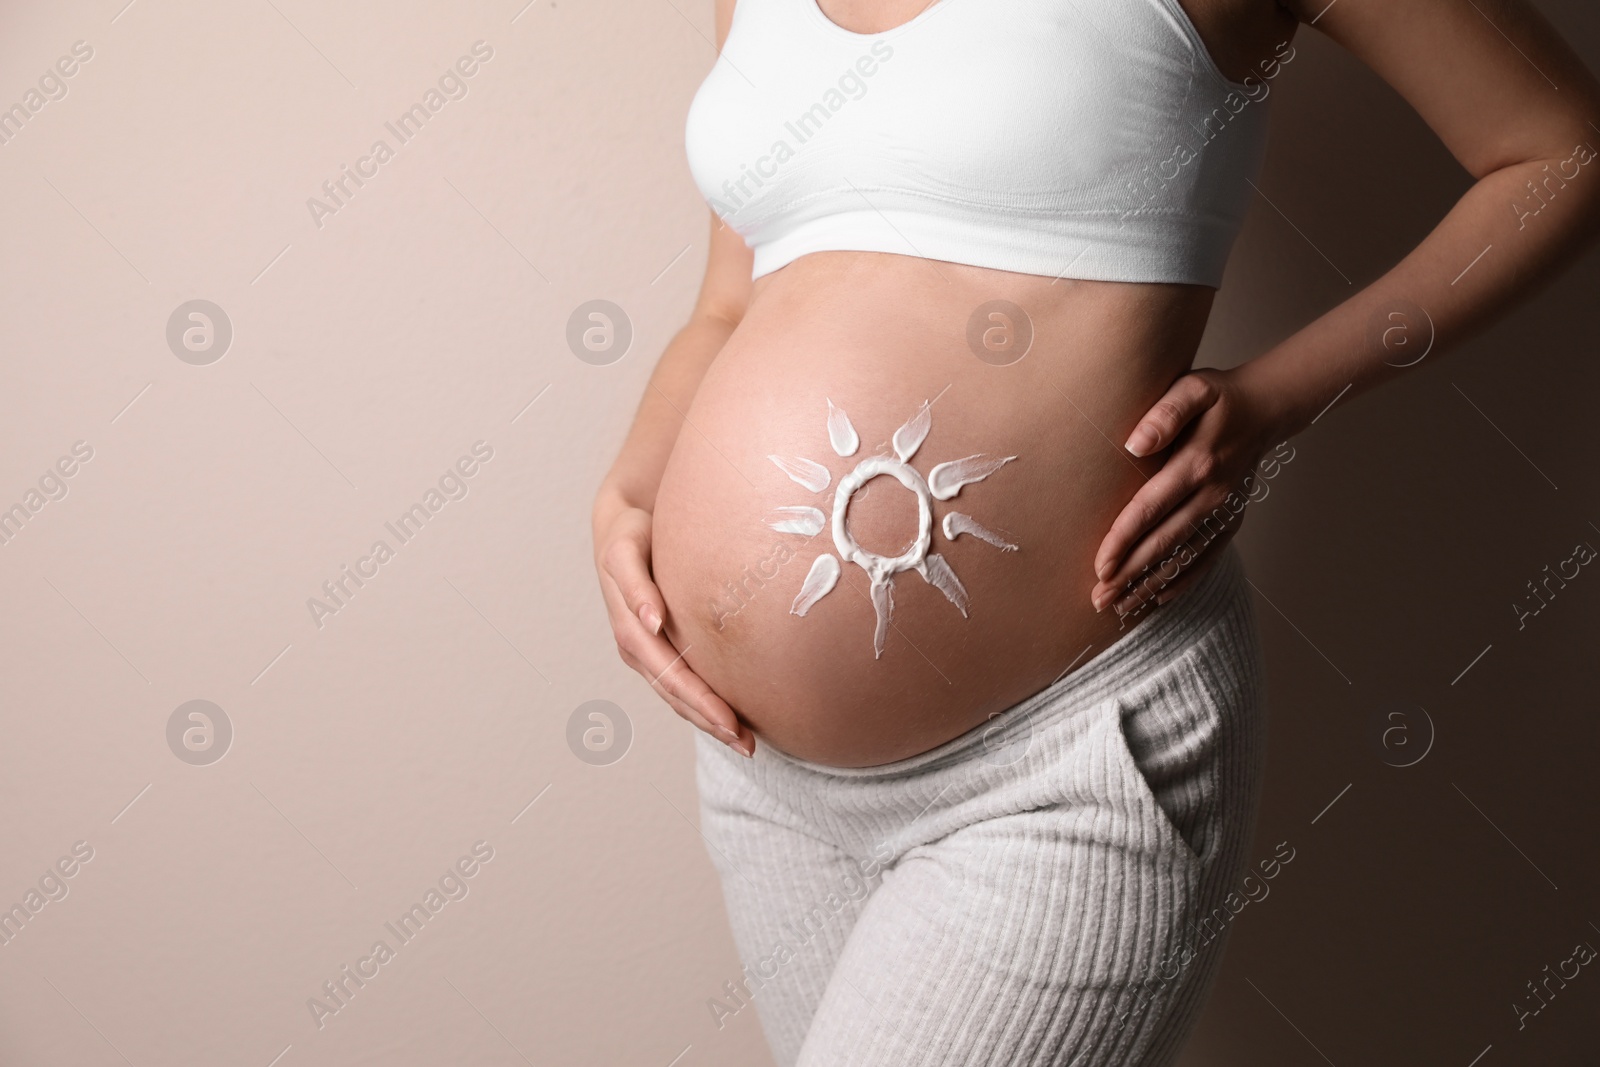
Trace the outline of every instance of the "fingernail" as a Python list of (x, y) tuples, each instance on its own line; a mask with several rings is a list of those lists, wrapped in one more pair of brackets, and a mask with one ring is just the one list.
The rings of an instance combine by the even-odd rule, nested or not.
[(1108, 579), (1113, 572), (1114, 566), (1113, 562), (1108, 560), (1097, 567), (1096, 571), (1096, 575), (1099, 580), (1104, 581)]
[(1156, 435), (1147, 427), (1141, 425), (1135, 429), (1125, 445), (1125, 449), (1135, 457), (1142, 457), (1148, 454), (1156, 440)]
[(1091, 599), (1097, 613), (1103, 611), (1112, 596), (1112, 592), (1109, 589), (1093, 595)]
[(650, 603), (645, 603), (638, 609), (638, 616), (645, 627), (654, 635), (659, 635), (662, 625), (662, 620), (655, 608)]
[(736, 732), (718, 723), (712, 723), (713, 729), (723, 736), (730, 744), (738, 741), (739, 739)]
[(746, 747), (746, 742), (738, 742), (730, 741), (725, 743), (732, 749), (747, 758), (753, 757), (753, 750)]

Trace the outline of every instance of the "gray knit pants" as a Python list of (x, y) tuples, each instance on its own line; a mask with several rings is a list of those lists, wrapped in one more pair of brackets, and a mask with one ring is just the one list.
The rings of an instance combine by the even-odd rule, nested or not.
[(721, 880), (744, 975), (707, 1004), (719, 1024), (754, 1009), (781, 1067), (984, 1067), (1155, 1067), (1173, 1062), (1216, 974), (1228, 926), (1206, 921), (1243, 877), (1258, 797), (1265, 738), (1260, 652), (1241, 564), (1231, 544), (1209, 574), (1086, 664), (977, 729), (919, 756), (877, 767), (841, 770), (799, 761), (762, 744), (750, 761), (703, 735), (697, 742), (702, 831)]

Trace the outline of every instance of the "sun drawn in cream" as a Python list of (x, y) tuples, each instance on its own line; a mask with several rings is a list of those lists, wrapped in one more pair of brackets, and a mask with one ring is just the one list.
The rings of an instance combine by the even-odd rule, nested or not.
[[(1016, 457), (978, 454), (934, 466), (926, 478), (909, 464), (931, 428), (930, 402), (925, 400), (918, 412), (892, 435), (893, 454), (875, 454), (862, 459), (835, 487), (830, 526), (838, 556), (824, 552), (815, 559), (789, 612), (803, 617), (816, 602), (835, 588), (841, 573), (841, 560), (859, 565), (870, 577), (870, 595), (876, 614), (874, 657), (881, 657), (893, 611), (892, 583), (894, 574), (912, 569), (941, 593), (967, 617), (968, 593), (944, 558), (931, 550), (934, 532), (932, 500), (949, 501), (966, 485), (983, 480)], [(918, 532), (912, 545), (898, 557), (884, 557), (860, 547), (847, 530), (846, 515), (851, 497), (868, 482), (879, 474), (893, 477), (918, 498)], [(810, 536), (820, 533), (829, 520), (819, 508), (805, 505), (777, 507), (767, 519), (768, 526), (779, 532)], [(815, 494), (826, 491), (832, 480), (827, 467), (803, 457), (769, 455), (769, 459), (793, 481)], [(944, 516), (940, 527), (946, 541), (967, 533), (1004, 551), (1017, 551), (1017, 547), (961, 512), (949, 511)], [(827, 433), (834, 452), (843, 459), (857, 453), (860, 439), (848, 416), (828, 399)]]

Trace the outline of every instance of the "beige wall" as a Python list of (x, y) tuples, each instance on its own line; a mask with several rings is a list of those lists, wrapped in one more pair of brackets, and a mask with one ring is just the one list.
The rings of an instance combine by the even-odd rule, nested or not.
[[(0, 508), (61, 487), (0, 550), (1, 904), (63, 888), (0, 951), (0, 1062), (10, 1065), (766, 1064), (752, 1012), (717, 1030), (705, 1004), (738, 970), (713, 873), (697, 834), (689, 732), (616, 659), (589, 567), (588, 503), (662, 345), (686, 314), (705, 255), (705, 215), (681, 158), (684, 109), (713, 56), (709, 3), (310, 3), (9, 4), (0, 20), (0, 104), (10, 105), (83, 40), (94, 52), (1, 151)], [(1519, 633), (1508, 603), (1595, 530), (1593, 300), (1600, 259), (1592, 254), (1551, 291), (1468, 349), (1322, 421), (1304, 436), (1241, 540), (1257, 587), (1274, 693), (1270, 782), (1256, 851), (1290, 840), (1297, 859), (1239, 919), (1227, 966), (1186, 1065), (1322, 1063), (1447, 1063), (1564, 1062), (1600, 989), (1588, 971), (1519, 1034), (1509, 1005), (1540, 970), (1600, 936), (1592, 826), (1597, 579), (1586, 573)], [(1309, 35), (1280, 85), (1272, 157), (1250, 219), (1203, 353), (1221, 365), (1256, 353), (1381, 270), (1449, 204), (1465, 180), (1422, 127), (1361, 68)], [(494, 54), (337, 212), (314, 221), (306, 202), (378, 137), (480, 39)], [(306, 1002), (357, 960), (440, 879), (452, 898), (320, 1027)], [(572, 310), (594, 298), (621, 304), (635, 328), (631, 351), (607, 367), (580, 362), (564, 340)], [(1438, 731), (1429, 758), (1407, 770), (1384, 766), (1371, 710), (1388, 697), (1425, 705)], [(591, 766), (567, 741), (574, 709), (597, 698), (623, 707), (633, 734), (621, 761)], [(225, 355), (168, 345), (168, 318), (195, 299), (213, 302), (232, 325)], [(383, 538), (395, 552), (338, 610), (315, 620), (306, 603)], [(1577, 0), (1542, 5), (1595, 61), (1600, 19)], [(385, 529), (443, 479), (449, 497), (406, 544)], [(214, 737), (181, 740), (191, 700), (211, 701)]]

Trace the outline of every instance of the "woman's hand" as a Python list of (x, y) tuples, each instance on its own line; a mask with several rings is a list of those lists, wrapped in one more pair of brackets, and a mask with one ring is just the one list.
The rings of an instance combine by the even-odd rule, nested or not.
[(646, 678), (680, 716), (746, 756), (754, 755), (754, 736), (730, 708), (704, 681), (694, 674), (662, 632), (666, 608), (664, 599), (650, 576), (651, 513), (627, 505), (597, 509), (594, 533), (596, 564), (619, 654), (628, 666)]
[(1267, 398), (1255, 396), (1238, 371), (1203, 369), (1184, 374), (1140, 420), (1125, 446), (1134, 457), (1144, 457), (1175, 445), (1159, 471), (1140, 489), (1115, 520), (1098, 551), (1095, 566), (1098, 582), (1090, 594), (1097, 612), (1112, 604), (1120, 617), (1175, 598), (1216, 562), (1222, 548), (1237, 531), (1252, 489), (1251, 476), (1258, 461), (1279, 435), (1280, 422)]

